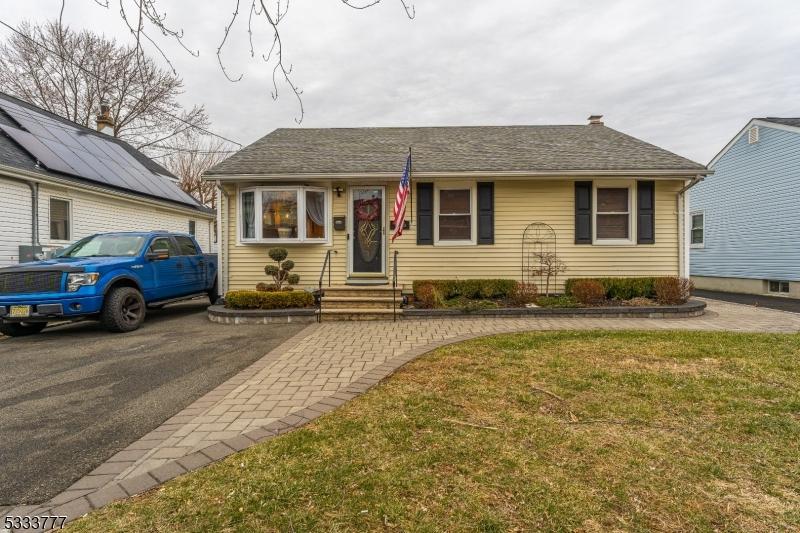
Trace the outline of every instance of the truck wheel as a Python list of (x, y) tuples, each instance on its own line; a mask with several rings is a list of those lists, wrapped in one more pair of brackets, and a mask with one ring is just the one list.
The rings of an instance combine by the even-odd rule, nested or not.
[(215, 277), (214, 283), (211, 289), (207, 291), (207, 292), (211, 305), (215, 305), (219, 298), (218, 283), (217, 279)]
[(45, 322), (35, 322), (31, 323), (8, 323), (0, 324), (0, 333), (7, 336), (14, 337), (18, 337), (31, 335), (39, 333), (46, 327), (47, 323)]
[(106, 297), (105, 301), (101, 314), (101, 320), (103, 324), (109, 331), (116, 332), (129, 332), (138, 329), (145, 317), (145, 303), (141, 293), (136, 289), (132, 287), (116, 287), (111, 290)]

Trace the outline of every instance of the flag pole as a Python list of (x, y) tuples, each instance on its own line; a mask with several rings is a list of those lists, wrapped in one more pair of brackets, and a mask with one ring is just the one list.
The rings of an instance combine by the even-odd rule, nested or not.
[(411, 221), (414, 217), (413, 206), (413, 197), (412, 174), (413, 165), (412, 150), (410, 145), (409, 147), (409, 158), (410, 162), (409, 167), (409, 189), (410, 217), (409, 224), (411, 227)]

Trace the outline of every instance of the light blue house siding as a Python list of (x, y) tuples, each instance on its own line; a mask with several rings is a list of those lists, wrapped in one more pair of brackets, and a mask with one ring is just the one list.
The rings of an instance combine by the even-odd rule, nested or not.
[(759, 125), (759, 141), (749, 145), (747, 131), (712, 167), (714, 174), (690, 190), (690, 211), (704, 213), (704, 244), (702, 248), (693, 247), (690, 251), (690, 268), (692, 276), (770, 280), (800, 281), (800, 133)]

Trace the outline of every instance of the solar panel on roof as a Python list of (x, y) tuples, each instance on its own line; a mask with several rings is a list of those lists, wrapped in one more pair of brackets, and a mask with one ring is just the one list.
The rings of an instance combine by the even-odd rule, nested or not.
[(49, 169), (125, 189), (186, 204), (197, 205), (195, 200), (179, 188), (177, 184), (150, 170), (120, 144), (102, 136), (78, 129), (49, 116), (5, 100), (0, 100), (0, 107), (26, 130), (0, 125), (3, 130), (42, 164)]

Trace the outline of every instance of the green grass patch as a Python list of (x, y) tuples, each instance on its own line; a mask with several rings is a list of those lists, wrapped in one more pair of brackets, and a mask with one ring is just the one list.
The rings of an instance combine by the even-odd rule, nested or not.
[(364, 395), (302, 429), (257, 446), (135, 498), (109, 506), (70, 525), (75, 531), (529, 531), (533, 530), (632, 531), (770, 531), (800, 529), (800, 335), (654, 332), (552, 332), (494, 336), (442, 348), (412, 363)]

